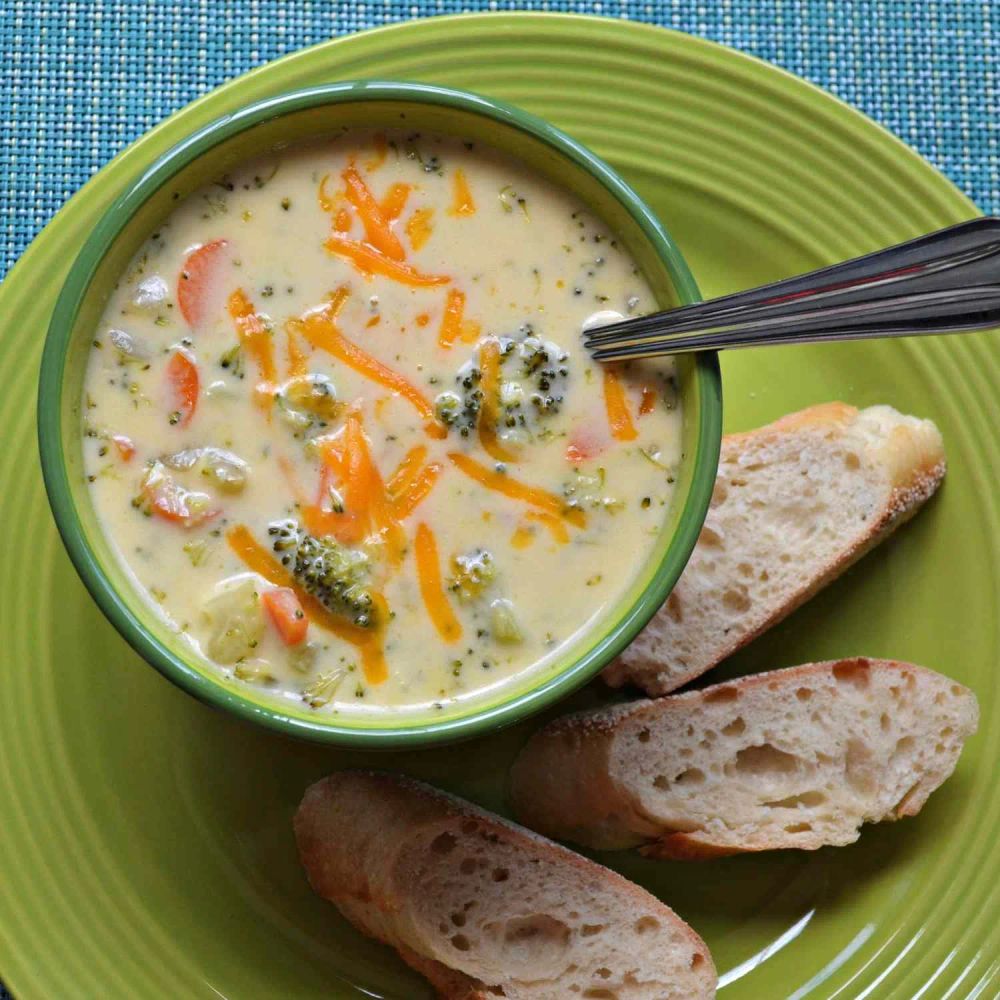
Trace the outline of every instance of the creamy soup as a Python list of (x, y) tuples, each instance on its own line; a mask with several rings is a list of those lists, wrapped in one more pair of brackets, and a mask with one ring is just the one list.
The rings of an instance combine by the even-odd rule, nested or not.
[(593, 363), (580, 346), (582, 327), (596, 314), (638, 314), (655, 306), (648, 286), (612, 232), (567, 193), (496, 150), (427, 133), (349, 131), (328, 142), (281, 152), (233, 173), (179, 203), (123, 273), (96, 332), (85, 385), (84, 461), (102, 527), (145, 595), (195, 652), (234, 683), (251, 685), (321, 713), (357, 714), (445, 706), (457, 699), (484, 698), (526, 670), (539, 670), (622, 594), (642, 566), (671, 499), (680, 446), (680, 418), (673, 366), (668, 361), (611, 369)]

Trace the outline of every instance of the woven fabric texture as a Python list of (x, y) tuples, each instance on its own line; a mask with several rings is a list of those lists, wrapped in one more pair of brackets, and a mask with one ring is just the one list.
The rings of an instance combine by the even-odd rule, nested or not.
[(484, 0), (468, 3), (457, 0), (338, 0), (5, 0), (0, 0), (0, 278), (65, 200), (128, 143), (171, 112), (229, 78), (296, 49), (337, 35), (423, 16), (479, 10), (539, 10), (597, 14), (656, 23), (720, 41), (773, 62), (832, 91), (892, 130), (939, 167), (986, 212), (1000, 211), (1000, 143), (997, 108), (1000, 49), (1000, 4), (995, 0), (575, 0)]
[[(888, 127), (942, 170), (986, 212), (1000, 212), (1000, 139), (997, 110), (1000, 8), (996, 0), (533, 0), (527, 2), (439, 0), (174, 0), (0, 0), (0, 278), (6, 273), (31, 240), (72, 193), (126, 145), (164, 117), (229, 78), (289, 52), (338, 35), (418, 17), (481, 10), (537, 10), (595, 14), (654, 23), (713, 39), (773, 62), (824, 87)], [(0, 1000), (10, 999), (0, 985)]]

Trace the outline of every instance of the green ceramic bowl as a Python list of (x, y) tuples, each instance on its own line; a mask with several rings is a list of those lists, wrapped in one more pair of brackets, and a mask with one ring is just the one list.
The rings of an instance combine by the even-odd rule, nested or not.
[(532, 671), (507, 686), (496, 700), (438, 710), (435, 715), (401, 712), (380, 722), (343, 722), (305, 709), (288, 708), (248, 685), (227, 679), (191, 654), (146, 603), (99, 528), (84, 477), (81, 444), (81, 399), (87, 354), (100, 317), (115, 282), (138, 247), (171, 210), (175, 202), (232, 167), (267, 150), (329, 134), (346, 125), (373, 127), (406, 124), (462, 136), (507, 150), (580, 197), (620, 235), (664, 306), (693, 301), (700, 297), (690, 271), (666, 231), (630, 187), (592, 153), (546, 122), (508, 105), (467, 93), (422, 84), (366, 81), (334, 84), (292, 92), (252, 105), (212, 123), (174, 146), (139, 177), (102, 217), (77, 258), (58, 297), (41, 362), (38, 413), (41, 462), (50, 504), (68, 553), (99, 607), (136, 651), (165, 676), (203, 701), (287, 734), (325, 742), (380, 748), (440, 742), (480, 734), (517, 720), (565, 696), (593, 676), (628, 644), (663, 602), (679, 576), (697, 539), (711, 496), (721, 438), (721, 390), (717, 358), (707, 354), (682, 359), (679, 367), (683, 413), (683, 456), (675, 500), (635, 582), (614, 607), (544, 672)]

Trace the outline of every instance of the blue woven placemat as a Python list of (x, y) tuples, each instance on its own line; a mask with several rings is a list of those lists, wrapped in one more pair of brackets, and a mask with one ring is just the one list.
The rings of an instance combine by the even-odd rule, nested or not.
[[(997, 108), (1000, 91), (1000, 7), (995, 0), (533, 0), (528, 2), (439, 0), (343, 0), (175, 0), (0, 0), (0, 276), (4, 276), (29, 242), (73, 192), (128, 143), (165, 116), (225, 80), (286, 53), (333, 36), (420, 16), (478, 10), (538, 10), (601, 14), (650, 22), (709, 37), (771, 61), (823, 86), (887, 126), (939, 167), (986, 212), (1000, 211), (1000, 143)], [(10, 999), (0, 985), (0, 1000)]]
[(160, 119), (226, 79), (290, 51), (341, 34), (425, 15), (477, 10), (544, 10), (602, 14), (651, 22), (706, 36), (768, 59), (827, 88), (887, 126), (938, 166), (986, 211), (1000, 211), (1000, 136), (998, 130), (1000, 4), (995, 0), (551, 0), (462, 2), (458, 0), (343, 0), (174, 0), (0, 0), (0, 278), (64, 201), (117, 152)]

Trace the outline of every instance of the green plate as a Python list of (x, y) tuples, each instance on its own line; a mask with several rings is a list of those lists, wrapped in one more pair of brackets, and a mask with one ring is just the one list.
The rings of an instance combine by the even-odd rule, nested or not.
[[(62, 998), (428, 997), (427, 987), (386, 950), (362, 938), (308, 890), (296, 863), (289, 820), (305, 784), (334, 768), (363, 763), (408, 770), (493, 807), (501, 807), (505, 768), (535, 722), (456, 748), (376, 757), (297, 743), (217, 713), (182, 693), (140, 661), (98, 612), (67, 561), (48, 511), (37, 466), (33, 405), (41, 339), (66, 268), (101, 211), (130, 178), (185, 132), (251, 100), (295, 87), (359, 75), (421, 80), (482, 91), (547, 117), (605, 157), (649, 200), (681, 245), (706, 296), (720, 294), (868, 251), (977, 214), (973, 205), (922, 160), (872, 123), (818, 90), (759, 62), (694, 38), (621, 22), (545, 15), (497, 15), (423, 21), (330, 42), (269, 65), (201, 99), (133, 146), (88, 184), (46, 229), (0, 288), (0, 416), (6, 533), (0, 574), (0, 973), (20, 1000)], [(799, 613), (718, 672), (729, 674), (848, 654), (892, 655), (935, 666), (971, 686), (980, 697), (984, 721), (953, 777), (915, 820), (866, 829), (857, 845), (810, 854), (785, 852), (684, 866), (615, 853), (600, 858), (660, 895), (703, 934), (716, 957), (727, 1000), (996, 997), (1000, 988), (1000, 815), (996, 786), (1000, 565), (996, 386), (1000, 384), (1000, 342), (994, 333), (973, 336), (733, 353), (723, 359), (728, 428), (744, 428), (813, 402), (839, 398), (861, 405), (884, 401), (937, 420), (952, 464), (946, 486), (924, 514)], [(597, 683), (573, 699), (591, 705), (610, 696)]]

